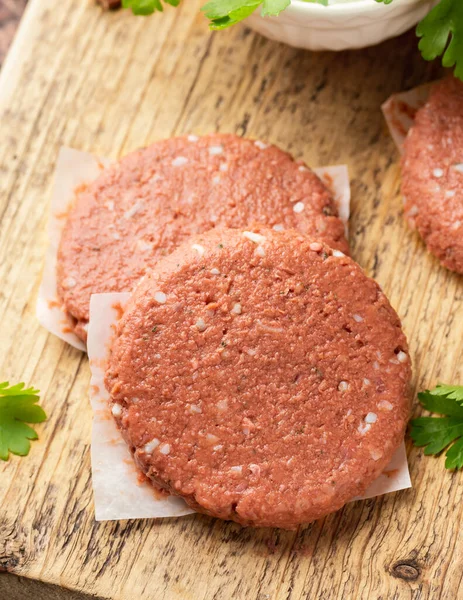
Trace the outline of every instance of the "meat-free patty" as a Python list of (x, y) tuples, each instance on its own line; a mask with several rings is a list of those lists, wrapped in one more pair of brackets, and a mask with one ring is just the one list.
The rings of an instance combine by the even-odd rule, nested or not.
[(113, 166), (103, 171), (100, 177), (79, 194), (62, 236), (58, 257), (58, 293), (67, 311), (76, 321), (76, 333), (85, 340), (85, 329), (89, 316), (89, 302), (91, 293), (132, 290), (139, 278), (163, 256), (168, 254), (191, 235), (219, 226), (244, 227), (253, 222), (263, 223), (278, 229), (291, 227), (327, 242), (332, 247), (348, 253), (343, 224), (339, 218), (331, 193), (314, 173), (277, 147), (229, 135), (209, 135), (200, 138), (191, 136), (163, 141), (129, 155)]
[(402, 190), (405, 201), (405, 214), (412, 227), (416, 228), (424, 240), (428, 248), (446, 267), (463, 274), (463, 82), (451, 77), (439, 82), (433, 87), (428, 101), (424, 107), (417, 112), (415, 121), (404, 144), (404, 153), (402, 165)]
[(399, 319), (381, 290), (352, 259), (294, 231), (277, 232), (266, 228), (249, 231), (224, 229), (211, 231), (184, 244), (139, 283), (118, 326), (106, 375), (113, 415), (139, 466), (154, 485), (183, 497), (191, 507), (207, 514), (249, 525), (292, 528), (335, 511), (363, 491), (381, 473), (402, 440), (409, 413), (408, 387), (411, 361)]

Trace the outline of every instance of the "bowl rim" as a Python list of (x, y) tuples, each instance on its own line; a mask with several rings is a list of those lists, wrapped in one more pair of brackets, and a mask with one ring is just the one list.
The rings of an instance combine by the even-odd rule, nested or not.
[(425, 2), (425, 0), (396, 0), (390, 4), (384, 4), (384, 2), (378, 2), (375, 0), (350, 0), (347, 2), (325, 6), (315, 2), (309, 2), (302, 0), (291, 0), (291, 4), (287, 8), (285, 12), (296, 12), (300, 13), (321, 15), (325, 11), (329, 11), (330, 15), (336, 14), (339, 15), (356, 13), (360, 13), (364, 14), (382, 10), (388, 12), (401, 7)]

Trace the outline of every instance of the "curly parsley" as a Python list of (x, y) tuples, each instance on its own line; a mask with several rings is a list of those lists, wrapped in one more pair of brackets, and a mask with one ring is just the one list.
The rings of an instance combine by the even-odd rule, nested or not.
[(439, 384), (433, 391), (427, 390), (417, 395), (424, 408), (433, 413), (444, 415), (440, 417), (421, 417), (411, 421), (411, 437), (416, 446), (425, 446), (424, 455), (437, 455), (447, 448), (445, 467), (451, 469), (463, 467), (463, 386), (451, 386)]
[(35, 430), (25, 423), (40, 423), (47, 419), (43, 409), (37, 405), (39, 391), (32, 387), (25, 389), (24, 382), (10, 387), (8, 382), (2, 382), (0, 386), (0, 460), (8, 461), (10, 452), (17, 455), (26, 456), (30, 449), (30, 440), (37, 440), (38, 436)]

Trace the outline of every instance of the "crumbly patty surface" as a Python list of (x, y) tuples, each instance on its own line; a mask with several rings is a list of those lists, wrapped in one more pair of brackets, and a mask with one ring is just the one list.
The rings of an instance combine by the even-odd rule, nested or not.
[(99, 178), (79, 193), (63, 233), (58, 256), (58, 293), (67, 311), (76, 321), (76, 333), (85, 340), (90, 298), (91, 293), (132, 290), (136, 282), (163, 256), (168, 254), (189, 237), (218, 226), (245, 227), (253, 221), (278, 228), (295, 228), (302, 233), (317, 237), (334, 248), (348, 252), (343, 226), (330, 192), (313, 172), (277, 147), (229, 135), (210, 135), (199, 138), (195, 136), (165, 140), (129, 155), (113, 166), (103, 171)]
[(459, 273), (463, 273), (463, 82), (450, 77), (439, 82), (433, 87), (427, 104), (417, 112), (415, 122), (405, 142), (402, 166), (402, 190), (405, 202), (405, 214), (412, 227), (417, 229), (429, 249), (446, 267)]
[(197, 511), (251, 525), (291, 528), (333, 512), (362, 492), (381, 472), (402, 440), (409, 413), (408, 387), (411, 369), (406, 340), (398, 317), (377, 284), (365, 276), (358, 264), (342, 253), (292, 231), (278, 233), (267, 229), (213, 231), (193, 239), (158, 264), (156, 270), (139, 283), (117, 328), (106, 375), (112, 413), (139, 466), (155, 486), (181, 496)]

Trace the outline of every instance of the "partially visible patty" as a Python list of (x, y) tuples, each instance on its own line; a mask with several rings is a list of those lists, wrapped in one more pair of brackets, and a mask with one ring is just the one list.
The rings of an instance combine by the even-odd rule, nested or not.
[(382, 471), (401, 442), (409, 414), (408, 387), (411, 369), (406, 340), (398, 317), (377, 284), (365, 276), (360, 267), (348, 257), (294, 231), (278, 232), (266, 228), (249, 230), (214, 230), (189, 241), (164, 260), (138, 285), (118, 326), (105, 378), (114, 417), (139, 467), (155, 486), (183, 497), (195, 510), (248, 525), (290, 528), (323, 517), (363, 492)]
[(63, 232), (58, 255), (58, 291), (67, 311), (76, 321), (76, 332), (82, 339), (86, 338), (85, 327), (89, 317), (89, 301), (92, 293), (132, 290), (139, 278), (163, 256), (168, 254), (191, 235), (219, 226), (244, 227), (255, 221), (279, 228), (294, 228), (325, 241), (332, 247), (348, 253), (343, 224), (339, 218), (331, 193), (315, 174), (305, 166), (295, 162), (290, 155), (275, 147), (230, 135), (209, 135), (200, 138), (193, 136), (166, 140), (129, 155), (113, 166), (103, 171), (100, 177), (79, 195)]
[(402, 191), (405, 201), (405, 214), (411, 226), (417, 229), (429, 249), (446, 267), (459, 273), (463, 273), (463, 83), (452, 76), (439, 82), (433, 87), (428, 101), (424, 107), (417, 112), (414, 124), (404, 144), (404, 154), (402, 164)]

